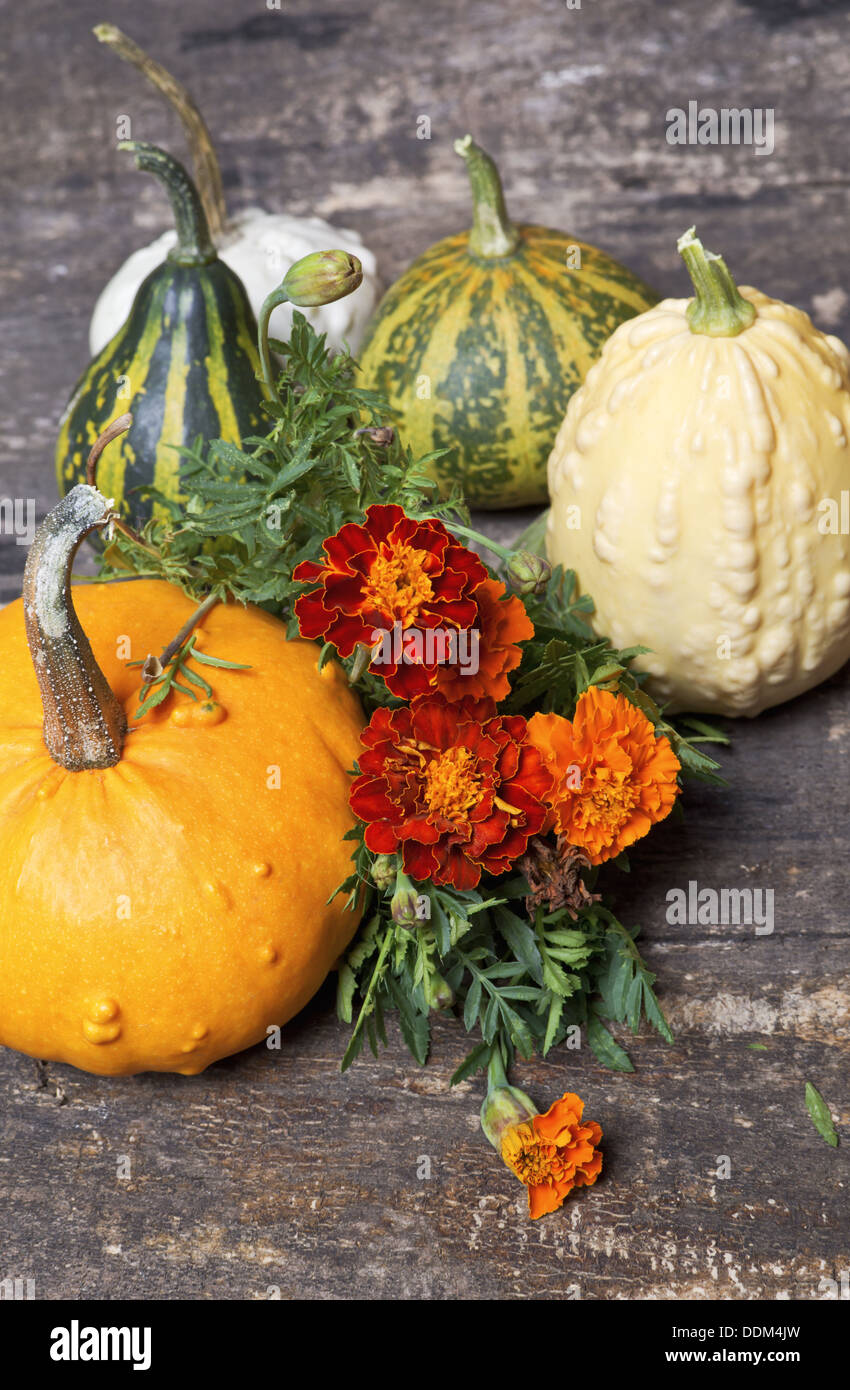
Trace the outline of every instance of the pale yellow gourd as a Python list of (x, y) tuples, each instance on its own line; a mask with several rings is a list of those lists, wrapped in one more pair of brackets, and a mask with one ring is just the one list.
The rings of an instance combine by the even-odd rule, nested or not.
[(722, 259), (705, 251), (692, 229), (678, 243), (697, 290), (693, 300), (668, 299), (617, 329), (571, 402), (548, 462), (551, 511), (546, 535), (549, 559), (576, 570), (581, 589), (595, 599), (594, 626), (618, 647), (645, 645), (653, 650), (634, 664), (651, 674), (650, 688), (673, 709), (749, 716), (795, 696), (833, 674), (850, 656), (850, 538), (846, 524), (850, 483), (850, 355), (841, 340), (818, 331), (804, 312), (750, 288), (737, 289)]

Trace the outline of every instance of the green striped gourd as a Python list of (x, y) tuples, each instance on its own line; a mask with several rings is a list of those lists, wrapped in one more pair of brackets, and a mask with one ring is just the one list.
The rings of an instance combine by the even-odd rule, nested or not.
[(152, 485), (171, 501), (180, 498), (180, 456), (175, 446), (190, 446), (197, 436), (239, 444), (244, 436), (262, 432), (264, 391), (258, 377), (257, 324), (240, 279), (217, 257), (197, 190), (182, 165), (163, 150), (143, 142), (125, 142), (119, 147), (133, 152), (138, 169), (154, 174), (162, 183), (170, 199), (177, 230), (177, 245), (141, 284), (125, 324), (91, 362), (75, 388), (61, 421), (55, 461), (60, 494), (86, 479), (86, 459), (91, 446), (115, 415), (131, 412), (132, 427), (99, 464), (98, 485), (136, 526), (149, 518), (153, 507), (133, 490)]
[(535, 225), (513, 224), (508, 217), (498, 171), (489, 156), (467, 136), (454, 145), (468, 167), (474, 208), (473, 228), (437, 242), (414, 262), (385, 295), (370, 324), (360, 356), (361, 385), (379, 393), (390, 404), (403, 440), (417, 456), (437, 450), (449, 451), (430, 468), (444, 486), (457, 482), (472, 505), (494, 509), (546, 501), (546, 462), (569, 400), (616, 326), (657, 303), (657, 296), (639, 278), (601, 251), (562, 232)]

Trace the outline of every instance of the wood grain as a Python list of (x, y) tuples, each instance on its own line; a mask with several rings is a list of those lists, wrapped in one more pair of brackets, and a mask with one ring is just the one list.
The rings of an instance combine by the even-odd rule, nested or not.
[[(841, 1134), (850, 1122), (850, 942), (847, 927), (849, 679), (842, 673), (806, 698), (735, 729), (727, 793), (692, 789), (685, 821), (663, 825), (613, 887), (625, 921), (638, 921), (677, 1040), (672, 1048), (649, 1034), (628, 1042), (637, 1073), (609, 1075), (582, 1049), (518, 1068), (519, 1078), (542, 1106), (569, 1085), (605, 1128), (604, 1178), (556, 1216), (531, 1225), (520, 1190), (477, 1131), (480, 1082), (449, 1089), (448, 1078), (466, 1050), (461, 1024), (440, 1019), (430, 1066), (417, 1070), (394, 1035), (389, 1053), (338, 1074), (346, 1032), (334, 1020), (329, 986), (287, 1030), (281, 1052), (258, 1048), (193, 1079), (150, 1076), (107, 1081), (5, 1052), (0, 1059), (0, 1277), (35, 1278), (38, 1297), (287, 1298), (820, 1298), (819, 1281), (850, 1269), (847, 1205), (850, 1145), (828, 1150), (807, 1117), (803, 1083), (812, 1079), (830, 1103)], [(388, 281), (433, 240), (466, 224), (468, 191), (451, 141), (468, 129), (500, 158), (514, 217), (566, 227), (611, 251), (664, 292), (685, 292), (674, 241), (692, 221), (740, 279), (809, 309), (820, 326), (847, 337), (850, 323), (846, 285), (848, 5), (831, 3), (585, 3), (575, 11), (554, 0), (486, 0), (473, 6), (330, 0), (269, 10), (258, 0), (93, 4), (4, 6), (0, 90), (4, 151), (1, 199), (0, 494), (33, 498), (41, 515), (53, 498), (52, 453), (58, 418), (86, 355), (87, 321), (98, 289), (128, 253), (167, 225), (166, 210), (151, 181), (140, 180), (113, 149), (116, 118), (130, 114), (134, 136), (184, 148), (174, 121), (148, 89), (89, 36), (91, 25), (110, 18), (173, 67), (200, 101), (219, 143), (228, 198), (351, 224), (376, 250)], [(763, 158), (746, 148), (671, 148), (665, 141), (665, 111), (690, 101), (776, 108), (776, 153)], [(665, 922), (666, 892), (695, 878), (701, 886), (774, 888), (776, 931), (758, 939), (749, 928), (675, 928)], [(25, 550), (0, 537), (0, 602), (17, 595)], [(487, 517), (494, 534), (510, 535), (529, 517)], [(418, 116), (431, 118), (432, 139), (416, 139)], [(715, 1176), (724, 1154), (732, 1174)]]

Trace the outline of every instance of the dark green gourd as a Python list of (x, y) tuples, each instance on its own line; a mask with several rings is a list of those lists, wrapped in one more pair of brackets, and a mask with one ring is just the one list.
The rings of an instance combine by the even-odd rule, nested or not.
[(171, 501), (180, 498), (180, 456), (175, 446), (190, 446), (197, 436), (239, 444), (244, 437), (261, 432), (264, 392), (258, 377), (257, 324), (241, 281), (216, 254), (198, 192), (183, 166), (163, 150), (145, 142), (125, 142), (119, 147), (132, 152), (138, 169), (152, 173), (162, 182), (172, 205), (178, 237), (176, 246), (140, 286), (125, 324), (89, 365), (75, 388), (61, 421), (56, 457), (60, 495), (86, 478), (86, 460), (92, 444), (114, 416), (130, 411), (133, 425), (99, 465), (98, 486), (136, 526), (149, 518), (153, 505), (135, 490), (152, 485)]

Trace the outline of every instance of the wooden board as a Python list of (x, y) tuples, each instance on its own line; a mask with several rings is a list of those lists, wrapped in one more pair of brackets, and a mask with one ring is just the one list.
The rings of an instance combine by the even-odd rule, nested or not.
[[(447, 1080), (467, 1048), (459, 1022), (439, 1021), (431, 1065), (419, 1071), (395, 1034), (389, 1053), (338, 1074), (345, 1039), (327, 988), (285, 1033), (281, 1052), (258, 1048), (193, 1079), (150, 1076), (108, 1081), (7, 1053), (0, 1055), (0, 1278), (34, 1278), (37, 1297), (288, 1298), (819, 1298), (850, 1263), (847, 1211), (850, 1143), (831, 1151), (813, 1130), (803, 1102), (807, 1078), (819, 1085), (844, 1133), (850, 1119), (850, 943), (847, 928), (848, 674), (787, 707), (735, 728), (727, 794), (692, 788), (685, 821), (665, 824), (634, 857), (634, 874), (612, 881), (624, 920), (639, 921), (676, 1044), (645, 1035), (629, 1042), (637, 1073), (610, 1075), (583, 1049), (520, 1067), (516, 1076), (542, 1106), (570, 1086), (605, 1127), (605, 1170), (600, 1184), (539, 1224), (527, 1221), (523, 1193), (478, 1132), (479, 1080), (450, 1090)], [(740, 279), (809, 309), (820, 326), (848, 337), (846, 143), (848, 5), (764, 0), (675, 5), (513, 0), (294, 4), (270, 11), (257, 0), (76, 4), (4, 7), (0, 89), (4, 149), (0, 249), (0, 495), (33, 498), (41, 515), (53, 497), (53, 446), (58, 418), (85, 357), (88, 315), (106, 276), (168, 221), (160, 194), (113, 150), (116, 119), (129, 114), (135, 136), (183, 148), (176, 124), (142, 83), (88, 36), (92, 24), (109, 17), (173, 67), (195, 94), (217, 134), (230, 201), (319, 214), (356, 229), (377, 252), (387, 281), (433, 240), (466, 224), (468, 190), (451, 141), (469, 130), (500, 158), (514, 216), (570, 228), (621, 258), (664, 292), (686, 293), (674, 241), (692, 221)], [(671, 148), (664, 139), (668, 106), (775, 107), (776, 152), (764, 158), (747, 148)], [(671, 927), (665, 920), (667, 891), (688, 885), (773, 888), (776, 929)], [(25, 549), (0, 537), (0, 603), (17, 595)], [(494, 534), (512, 535), (529, 517), (489, 516)], [(417, 139), (417, 117), (431, 118), (431, 140)]]

